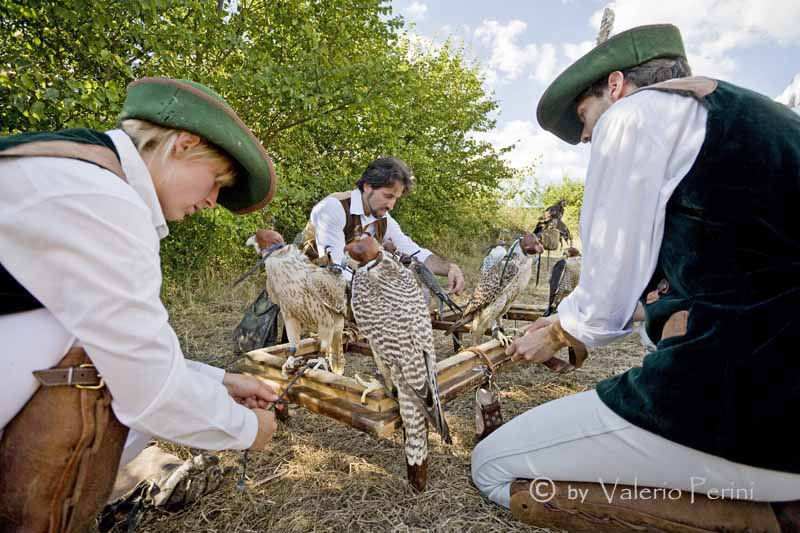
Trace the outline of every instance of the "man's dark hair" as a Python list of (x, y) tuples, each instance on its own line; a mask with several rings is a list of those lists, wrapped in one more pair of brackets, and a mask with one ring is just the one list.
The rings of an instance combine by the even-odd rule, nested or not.
[(358, 181), (356, 185), (363, 193), (364, 188), (364, 184), (368, 184), (373, 188), (379, 188), (392, 186), (394, 182), (399, 182), (403, 184), (405, 194), (409, 193), (413, 185), (413, 178), (410, 170), (406, 164), (400, 159), (392, 157), (381, 157), (371, 162)]
[[(659, 58), (648, 61), (628, 69), (622, 70), (625, 80), (639, 87), (643, 87), (671, 79), (692, 76), (691, 69), (686, 59), (679, 57), (674, 58)], [(600, 97), (608, 86), (608, 74), (595, 82), (577, 97), (576, 103), (580, 103), (585, 98), (591, 96)]]

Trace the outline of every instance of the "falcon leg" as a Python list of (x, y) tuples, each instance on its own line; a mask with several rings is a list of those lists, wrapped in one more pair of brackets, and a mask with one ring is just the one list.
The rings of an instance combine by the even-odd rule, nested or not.
[(505, 334), (502, 327), (495, 323), (492, 328), (492, 337), (499, 341), (501, 345), (506, 346), (510, 345), (513, 339)]
[(302, 326), (297, 319), (291, 318), (284, 316), (284, 322), (285, 328), (289, 341), (289, 349), (288, 347), (289, 356), (286, 362), (282, 367), (281, 372), (284, 377), (288, 377), (288, 375), (295, 372), (303, 363), (302, 358), (296, 358), (294, 355), (299, 344), (302, 330)]
[(375, 378), (371, 378), (367, 380), (363, 378), (358, 374), (354, 374), (354, 379), (365, 388), (361, 396), (361, 403), (366, 405), (366, 399), (367, 395), (375, 391), (384, 390), (384, 386), (382, 382)]
[(476, 318), (472, 322), (470, 330), (472, 338), (472, 345), (475, 346), (481, 344), (483, 338), (483, 334), (486, 328), (486, 324), (480, 320), (480, 316), (476, 316)]
[(345, 363), (342, 335), (343, 335), (344, 320), (343, 316), (335, 319), (332, 338), (329, 350), (329, 360), (331, 369), (335, 374), (343, 375), (344, 371)]

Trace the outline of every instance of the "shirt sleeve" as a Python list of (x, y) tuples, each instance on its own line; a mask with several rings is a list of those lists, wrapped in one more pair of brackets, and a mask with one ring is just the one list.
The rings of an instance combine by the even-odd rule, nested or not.
[(409, 255), (417, 253), (416, 257), (419, 261), (424, 263), (432, 254), (430, 250), (421, 247), (415, 243), (412, 239), (405, 235), (396, 220), (387, 214), (387, 228), (384, 237), (384, 242), (391, 239), (399, 252)]
[[(347, 220), (347, 216), (340, 201), (333, 197), (328, 196), (312, 208), (310, 220), (314, 227), (317, 249), (321, 254), (329, 247), (332, 261), (336, 264), (340, 264), (344, 256), (345, 245), (344, 230)], [(344, 270), (343, 274), (348, 282), (352, 279), (352, 275), (348, 270)]]
[(208, 364), (197, 361), (186, 359), (187, 367), (192, 371), (197, 372), (206, 376), (217, 382), (222, 383), (225, 374), (225, 370)]
[[(253, 443), (259, 422), (252, 411), (234, 402), (221, 382), (221, 370), (184, 360), (177, 336), (168, 322), (168, 314), (160, 299), (161, 277), (158, 237), (150, 220), (150, 212), (145, 206), (121, 195), (94, 193), (47, 196), (34, 203), (21, 203), (10, 215), (7, 211), (0, 218), (0, 261), (81, 343), (104, 379), (113, 397), (112, 406), (120, 422), (132, 429), (187, 446), (205, 449), (246, 449)], [(24, 187), (25, 172), (56, 171), (51, 167), (34, 167), (17, 164), (18, 188)], [(83, 162), (85, 173), (103, 172)], [(107, 180), (118, 180), (110, 175), (101, 177)], [(75, 162), (63, 162), (64, 167)]]
[(655, 270), (663, 236), (667, 202), (680, 181), (691, 169), (704, 140), (707, 110), (692, 98), (655, 91), (644, 91), (613, 104), (598, 121), (593, 135), (590, 161), (586, 179), (580, 229), (583, 256), (580, 281), (575, 290), (557, 307), (562, 328), (589, 347), (604, 346), (632, 332), (632, 318), (638, 300)]

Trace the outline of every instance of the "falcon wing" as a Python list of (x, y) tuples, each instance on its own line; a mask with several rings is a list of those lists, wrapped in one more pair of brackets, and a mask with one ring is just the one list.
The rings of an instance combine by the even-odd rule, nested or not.
[(312, 294), (316, 296), (323, 305), (338, 314), (345, 315), (347, 310), (346, 281), (340, 272), (333, 271), (310, 264), (311, 268), (308, 278), (309, 288)]

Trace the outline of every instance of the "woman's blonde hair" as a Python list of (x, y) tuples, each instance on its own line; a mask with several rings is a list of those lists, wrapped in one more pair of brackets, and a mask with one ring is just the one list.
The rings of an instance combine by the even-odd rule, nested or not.
[[(132, 140), (141, 155), (152, 153), (154, 157), (160, 158), (162, 163), (166, 161), (174, 146), (181, 130), (161, 126), (148, 121), (137, 119), (127, 119), (122, 121), (121, 128)], [(183, 157), (194, 160), (200, 160), (224, 165), (224, 171), (216, 178), (216, 182), (224, 186), (232, 186), (235, 180), (236, 170), (236, 164), (225, 152), (213, 144), (200, 137), (201, 142), (184, 153)]]

